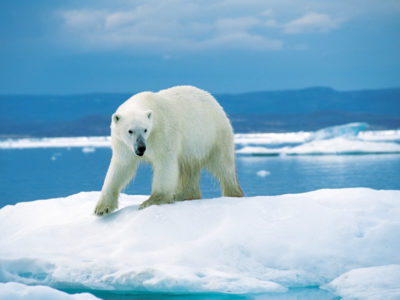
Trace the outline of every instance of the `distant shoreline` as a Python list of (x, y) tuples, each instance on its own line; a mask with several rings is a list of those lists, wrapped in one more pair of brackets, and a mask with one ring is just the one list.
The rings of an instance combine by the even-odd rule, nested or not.
[[(288, 132), (304, 130), (309, 131), (318, 130), (325, 127), (354, 122), (365, 122), (369, 124), (371, 130), (400, 129), (400, 88), (373, 90), (365, 90), (340, 92), (333, 89), (320, 87), (297, 90), (288, 90), (244, 93), (240, 94), (216, 94), (215, 96), (224, 109), (237, 133)], [(67, 136), (104, 136), (109, 134), (110, 117), (120, 104), (132, 94), (112, 93), (54, 96), (50, 95), (0, 95), (0, 137), (44, 137)]]

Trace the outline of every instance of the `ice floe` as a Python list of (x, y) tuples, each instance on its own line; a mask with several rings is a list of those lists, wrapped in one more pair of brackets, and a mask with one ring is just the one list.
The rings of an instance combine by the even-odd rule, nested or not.
[(17, 282), (30, 285), (43, 285), (64, 289), (146, 292), (198, 293), (211, 292), (242, 294), (255, 293), (281, 293), (291, 288), (321, 286), (341, 296), (365, 299), (364, 295), (380, 293), (394, 297), (400, 297), (400, 290), (395, 288), (399, 278), (400, 258), (400, 191), (376, 190), (365, 188), (319, 190), (307, 193), (239, 198), (219, 198), (188, 201), (138, 210), (138, 206), (147, 196), (121, 195), (120, 210), (101, 219), (92, 214), (100, 192), (83, 192), (69, 197), (20, 203), (3, 207), (0, 211), (0, 282)]
[(101, 137), (73, 137), (35, 138), (6, 139), (0, 139), (0, 149), (15, 149), (38, 148), (55, 148), (76, 147), (80, 147), (88, 149), (95, 147), (100, 148), (107, 147), (111, 147), (111, 137), (99, 136)]
[(81, 293), (72, 295), (46, 286), (28, 286), (20, 283), (12, 282), (6, 283), (0, 283), (0, 299), (9, 300), (93, 300), (100, 299), (88, 293)]
[(395, 153), (400, 153), (400, 130), (374, 131), (365, 131), (368, 126), (366, 123), (352, 123), (343, 125), (329, 127), (313, 132), (308, 132), (273, 134), (254, 134), (247, 139), (243, 135), (237, 140), (240, 146), (235, 153), (249, 155), (319, 155), (328, 154), (332, 155), (351, 154), (372, 154)]
[[(354, 154), (387, 153), (400, 153), (400, 130), (367, 131), (368, 125), (365, 123), (350, 123), (344, 125), (334, 126), (326, 128), (313, 132), (272, 133), (235, 134), (236, 153), (240, 155), (297, 155), (328, 154)], [(52, 148), (69, 147), (80, 147), (84, 153), (90, 153), (94, 152), (96, 148), (106, 148), (111, 146), (111, 137), (61, 137), (59, 138), (34, 138), (12, 139), (0, 139), (0, 149)]]

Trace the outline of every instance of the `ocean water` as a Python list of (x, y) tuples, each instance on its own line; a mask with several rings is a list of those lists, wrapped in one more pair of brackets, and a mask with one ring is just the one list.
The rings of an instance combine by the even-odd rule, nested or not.
[[(400, 189), (400, 154), (373, 154), (371, 155), (320, 155), (298, 156), (244, 156), (238, 155), (236, 161), (239, 180), (243, 190), (247, 196), (266, 195), (274, 195), (305, 192), (325, 188), (368, 187), (376, 189)], [(82, 148), (30, 148), (28, 149), (6, 149), (0, 150), (0, 191), (0, 206), (25, 201), (59, 197), (63, 197), (83, 191), (95, 191), (100, 190), (111, 158), (111, 148), (94, 148), (88, 152), (82, 151)], [(124, 192), (130, 194), (149, 195), (151, 191), (152, 170), (150, 165), (142, 164), (139, 168), (135, 180), (128, 185)], [(221, 193), (218, 182), (207, 172), (203, 171), (201, 179), (201, 187), (203, 198), (219, 197)]]
[[(179, 294), (175, 295), (171, 294), (139, 294), (135, 295), (127, 294), (118, 294), (107, 292), (91, 292), (96, 296), (102, 299), (109, 300), (187, 300), (257, 300), (314, 300), (312, 299), (334, 300), (341, 299), (338, 297), (325, 290), (322, 290), (317, 287), (312, 287), (310, 288), (293, 288), (284, 293), (252, 294), (254, 295), (235, 295), (212, 293), (188, 294)], [(67, 290), (66, 292), (77, 292), (75, 291)]]

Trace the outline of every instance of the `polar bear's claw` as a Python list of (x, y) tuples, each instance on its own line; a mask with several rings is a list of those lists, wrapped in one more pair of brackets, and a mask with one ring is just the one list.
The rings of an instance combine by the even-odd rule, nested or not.
[(94, 215), (101, 216), (106, 215), (112, 212), (115, 208), (113, 210), (113, 208), (109, 206), (105, 206), (100, 203), (100, 204), (97, 205), (94, 212), (96, 214)]

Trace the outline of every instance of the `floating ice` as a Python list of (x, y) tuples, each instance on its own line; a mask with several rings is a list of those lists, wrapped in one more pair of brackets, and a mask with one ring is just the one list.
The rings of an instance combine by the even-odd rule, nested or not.
[(111, 137), (56, 137), (54, 138), (33, 138), (11, 139), (4, 139), (0, 140), (0, 149), (14, 149), (37, 148), (53, 148), (76, 147), (111, 147)]
[[(400, 144), (395, 142), (400, 142), (400, 130), (380, 131), (364, 131), (367, 127), (367, 123), (351, 123), (349, 124), (330, 127), (314, 132), (305, 133), (300, 131), (297, 136), (299, 139), (292, 138), (290, 142), (286, 134), (280, 134), (280, 139), (275, 136), (275, 139), (267, 139), (265, 135), (254, 135), (249, 138), (247, 143), (245, 143), (246, 139), (243, 135), (240, 139), (242, 147), (235, 152), (239, 154), (262, 155), (291, 155), (340, 154), (400, 153)], [(276, 147), (279, 143), (282, 147)]]
[[(93, 210), (100, 192), (86, 192), (63, 198), (22, 203), (0, 209), (0, 282), (14, 281), (26, 284), (36, 284), (68, 289), (99, 290), (135, 292), (161, 292), (184, 293), (209, 292), (234, 293), (286, 292), (288, 288), (325, 286), (339, 295), (357, 295), (361, 289), (376, 289), (400, 297), (400, 290), (391, 289), (394, 278), (398, 278), (396, 269), (384, 269), (389, 276), (363, 281), (356, 273), (357, 289), (346, 289), (346, 284), (356, 281), (340, 280), (341, 276), (353, 270), (374, 266), (400, 265), (400, 191), (380, 191), (364, 188), (320, 190), (308, 193), (240, 198), (220, 198), (189, 201), (138, 210), (138, 205), (147, 197), (122, 195), (119, 210), (110, 215), (100, 218), (93, 215)], [(385, 291), (385, 283), (391, 291)]]
[(261, 170), (256, 173), (259, 177), (265, 177), (271, 174), (270, 173), (270, 172), (265, 170)]
[(299, 131), (301, 132), (283, 133), (265, 133), (243, 134), (235, 134), (235, 144), (241, 145), (254, 144), (260, 145), (289, 144), (298, 144), (303, 143), (309, 140), (313, 133), (309, 132)]
[(54, 289), (46, 286), (29, 286), (22, 284), (14, 282), (10, 282), (6, 283), (0, 283), (0, 299), (9, 300), (94, 300), (98, 298), (88, 293), (83, 293), (71, 295)]
[(370, 131), (360, 132), (357, 137), (361, 140), (370, 141), (400, 141), (400, 130), (385, 130), (383, 131)]
[(312, 133), (309, 139), (312, 140), (317, 140), (330, 139), (338, 137), (355, 138), (360, 132), (365, 131), (365, 130), (368, 126), (368, 124), (364, 123), (349, 123), (349, 124), (334, 126), (329, 127), (319, 130), (314, 133)]
[[(276, 155), (294, 155), (317, 154), (356, 154), (379, 153), (400, 153), (400, 130), (369, 131), (365, 131), (368, 125), (365, 123), (350, 123), (350, 124), (335, 126), (322, 129), (314, 132), (270, 133), (246, 134), (235, 134), (235, 143), (238, 149), (237, 154)], [(0, 149), (48, 148), (69, 147), (81, 147), (84, 153), (88, 153), (92, 152), (99, 147), (111, 147), (111, 137), (69, 137), (67, 138), (35, 138), (13, 139), (0, 139)]]
[(83, 153), (92, 153), (96, 151), (97, 150), (93, 147), (91, 147), (85, 146), (87, 147), (83, 147), (82, 150)]
[(235, 152), (239, 154), (264, 155), (300, 155), (345, 154), (372, 154), (395, 153), (400, 153), (400, 144), (389, 142), (372, 142), (353, 139), (348, 139), (341, 137), (322, 140), (315, 140), (296, 146), (287, 146), (279, 148), (273, 148), (257, 146), (251, 146), (243, 147)]

